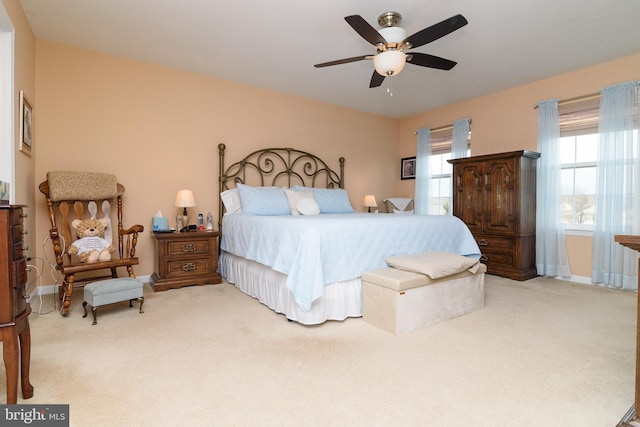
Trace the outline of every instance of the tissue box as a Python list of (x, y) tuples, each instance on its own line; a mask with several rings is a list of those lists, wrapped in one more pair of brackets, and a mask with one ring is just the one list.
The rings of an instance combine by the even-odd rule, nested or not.
[(163, 217), (153, 217), (153, 228), (152, 226), (153, 231), (161, 230), (165, 230), (168, 229), (168, 219)]
[(0, 205), (7, 205), (9, 204), (10, 196), (10, 184), (7, 182), (0, 181)]

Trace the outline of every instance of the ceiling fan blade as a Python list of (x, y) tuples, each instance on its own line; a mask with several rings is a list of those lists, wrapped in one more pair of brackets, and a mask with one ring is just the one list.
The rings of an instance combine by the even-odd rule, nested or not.
[(468, 20), (459, 14), (426, 28), (406, 38), (402, 43), (410, 43), (412, 48), (418, 47), (434, 41), (468, 24)]
[(371, 76), (370, 86), (368, 87), (372, 88), (379, 87), (382, 83), (384, 81), (385, 77), (374, 71), (372, 77)]
[(382, 35), (373, 27), (368, 23), (359, 15), (351, 15), (344, 18), (349, 25), (362, 37), (370, 43), (375, 46), (379, 44), (382, 44), (386, 45), (386, 41)]
[(422, 53), (412, 52), (407, 54), (407, 62), (415, 65), (432, 68), (444, 70), (450, 70), (458, 63), (444, 58)]
[(354, 62), (367, 59), (369, 59), (372, 57), (369, 55), (365, 55), (361, 56), (353, 57), (343, 59), (326, 62), (325, 63), (315, 64), (314, 67), (318, 68), (336, 65)]

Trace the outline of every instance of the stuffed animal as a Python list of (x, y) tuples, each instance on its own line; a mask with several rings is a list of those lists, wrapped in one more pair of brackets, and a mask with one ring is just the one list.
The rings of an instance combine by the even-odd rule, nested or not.
[(107, 261), (111, 259), (111, 255), (116, 249), (104, 238), (105, 228), (107, 225), (107, 220), (103, 218), (101, 219), (85, 219), (81, 220), (77, 219), (72, 221), (72, 225), (76, 231), (77, 240), (72, 243), (67, 252), (72, 255), (77, 255), (81, 262), (93, 263), (99, 261)]

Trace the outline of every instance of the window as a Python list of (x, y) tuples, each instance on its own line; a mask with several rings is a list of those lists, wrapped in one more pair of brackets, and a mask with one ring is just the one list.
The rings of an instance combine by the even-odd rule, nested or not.
[(596, 164), (598, 149), (598, 134), (581, 135), (561, 137), (559, 141), (560, 149), (562, 196), (562, 220), (566, 228), (576, 230), (589, 231), (593, 229), (595, 206), (596, 178)]
[(450, 200), (452, 188), (452, 183), (451, 179), (452, 173), (452, 165), (447, 162), (451, 157), (451, 152), (446, 153), (434, 154), (430, 156), (429, 170), (431, 171), (431, 183), (430, 192), (431, 200), (429, 214), (436, 215), (448, 215), (451, 211)]
[[(567, 103), (559, 106), (561, 179), (562, 191), (562, 219), (566, 231), (585, 232), (592, 232), (595, 217), (596, 167), (598, 156), (599, 135), (598, 131), (599, 109), (599, 96), (589, 96), (579, 101)], [(638, 130), (634, 130), (630, 135), (634, 149), (629, 162), (630, 167), (638, 157), (638, 145), (639, 139)]]
[(561, 182), (562, 190), (562, 221), (567, 231), (586, 232), (591, 232), (593, 228), (595, 209), (596, 175), (596, 165), (598, 150), (598, 133), (599, 95), (593, 95), (559, 105)]
[[(429, 166), (431, 173), (431, 181), (430, 194), (431, 200), (429, 214), (434, 215), (447, 215), (452, 213), (452, 165), (446, 161), (452, 158), (451, 151), (444, 153), (438, 153), (430, 155), (430, 161)], [(470, 156), (470, 150), (467, 150), (467, 156)]]
[[(456, 133), (462, 137), (466, 134), (466, 145), (460, 140), (461, 149), (455, 149), (463, 152), (466, 146), (466, 156), (470, 155), (469, 145), (471, 133), (469, 129), (470, 119), (460, 119), (452, 125), (444, 126), (430, 130), (429, 141), (430, 154), (428, 158), (428, 174), (430, 177), (429, 182), (424, 184), (429, 185), (429, 192), (428, 214), (433, 215), (447, 215), (452, 213), (452, 176), (453, 166), (448, 162), (452, 157), (454, 128)], [(458, 152), (457, 156), (465, 155)]]
[[(448, 126), (439, 131), (437, 130), (431, 132), (431, 149), (432, 153), (429, 160), (429, 170), (431, 175), (430, 200), (429, 214), (436, 215), (447, 215), (452, 213), (452, 165), (446, 161), (452, 159), (452, 150), (453, 128)], [(469, 133), (466, 146), (469, 147), (470, 139), (470, 131)], [(466, 156), (470, 156), (470, 151), (468, 148)]]

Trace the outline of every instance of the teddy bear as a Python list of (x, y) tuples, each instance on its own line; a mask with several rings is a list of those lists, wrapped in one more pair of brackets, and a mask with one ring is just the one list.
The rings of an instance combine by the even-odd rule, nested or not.
[(76, 232), (77, 240), (72, 243), (67, 252), (71, 255), (77, 255), (81, 262), (93, 263), (99, 261), (107, 261), (111, 259), (111, 254), (116, 250), (104, 237), (105, 229), (108, 223), (106, 219), (103, 218), (99, 219), (76, 219), (71, 222)]

